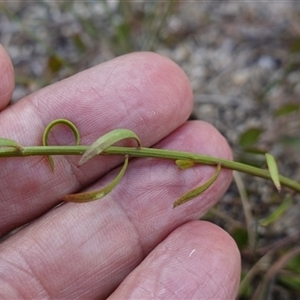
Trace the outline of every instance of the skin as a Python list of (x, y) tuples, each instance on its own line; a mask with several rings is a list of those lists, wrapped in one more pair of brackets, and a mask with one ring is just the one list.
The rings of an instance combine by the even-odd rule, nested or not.
[[(114, 191), (102, 200), (84, 204), (66, 203), (53, 209), (63, 195), (99, 188), (112, 180), (119, 170), (123, 157), (97, 157), (78, 168), (79, 157), (69, 157), (56, 156), (53, 174), (45, 157), (2, 158), (0, 173), (0, 237), (23, 224), (29, 224), (0, 244), (0, 299), (133, 299), (235, 299), (240, 275), (240, 256), (236, 245), (230, 236), (220, 228), (208, 222), (198, 220), (223, 195), (231, 180), (231, 172), (223, 169), (215, 184), (199, 197), (173, 210), (172, 203), (182, 194), (208, 180), (216, 170), (209, 166), (199, 166), (182, 171), (173, 162), (155, 159), (131, 159), (125, 175)], [(127, 128), (136, 132), (144, 147), (153, 146), (162, 148), (196, 152), (231, 159), (231, 152), (225, 139), (209, 124), (199, 121), (185, 122), (192, 109), (192, 92), (186, 76), (179, 67), (169, 60), (154, 53), (134, 53), (120, 57), (80, 73), (33, 93), (12, 106), (7, 107), (14, 85), (12, 65), (4, 49), (0, 46), (0, 136), (13, 139), (24, 145), (41, 145), (42, 131), (48, 123), (57, 118), (66, 118), (75, 123), (81, 132), (82, 144), (89, 145), (104, 133), (116, 128)], [(60, 126), (51, 132), (49, 144), (73, 144), (72, 135), (67, 128)]]

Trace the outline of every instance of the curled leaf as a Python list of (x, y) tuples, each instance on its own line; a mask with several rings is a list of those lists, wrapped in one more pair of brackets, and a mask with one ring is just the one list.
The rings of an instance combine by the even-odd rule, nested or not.
[(275, 160), (274, 156), (269, 153), (266, 153), (265, 155), (267, 164), (270, 174), (272, 180), (275, 186), (280, 193), (281, 187), (281, 186), (279, 178), (279, 174), (277, 164)]
[(182, 196), (177, 200), (173, 203), (173, 208), (174, 208), (193, 199), (201, 194), (206, 190), (215, 182), (219, 175), (221, 170), (221, 164), (218, 164), (217, 167), (216, 171), (214, 174), (207, 182), (200, 186), (188, 192)]
[(119, 173), (113, 181), (103, 188), (99, 190), (94, 191), (67, 195), (63, 197), (63, 200), (73, 202), (81, 203), (88, 202), (103, 198), (105, 196), (112, 191), (122, 178), (127, 168), (129, 159), (127, 154), (122, 168)]
[(96, 155), (100, 154), (102, 152), (107, 148), (119, 141), (129, 138), (132, 138), (136, 140), (139, 148), (142, 146), (138, 137), (133, 131), (126, 129), (116, 129), (109, 132), (98, 139), (85, 151), (81, 158), (79, 162), (79, 166), (83, 164)]
[(0, 138), (0, 147), (7, 147), (14, 148), (20, 150), (22, 150), (22, 146), (15, 141), (10, 139), (2, 138)]
[(180, 160), (176, 160), (175, 162), (178, 167), (183, 170), (187, 169), (188, 168), (192, 167), (196, 164), (195, 163), (194, 161), (189, 159), (184, 160), (178, 159)]
[[(76, 126), (70, 121), (66, 119), (57, 119), (48, 124), (44, 131), (42, 140), (43, 146), (47, 146), (48, 144), (48, 137), (51, 130), (54, 126), (61, 124), (68, 126), (72, 131), (74, 134), (75, 140), (75, 144), (78, 145), (80, 144), (80, 135), (78, 130)], [(47, 157), (51, 167), (52, 173), (54, 170), (54, 163), (52, 158), (49, 154)]]

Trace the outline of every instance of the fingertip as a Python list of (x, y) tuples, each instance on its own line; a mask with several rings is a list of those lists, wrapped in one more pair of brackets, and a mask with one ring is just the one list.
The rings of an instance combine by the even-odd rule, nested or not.
[[(216, 297), (215, 299), (235, 299), (237, 294), (240, 280), (241, 266), (241, 258), (239, 250), (235, 241), (227, 232), (220, 227), (210, 222), (204, 221), (192, 221), (182, 226), (180, 234), (181, 239), (185, 242), (190, 251), (190, 256), (198, 251), (195, 269), (199, 268), (199, 284), (205, 283), (201, 292), (208, 299)], [(210, 277), (212, 280), (208, 280)]]
[(153, 78), (156, 82), (160, 78), (164, 81), (169, 80), (174, 89), (179, 88), (184, 88), (190, 97), (192, 93), (191, 85), (188, 78), (186, 74), (180, 66), (174, 61), (167, 57), (154, 52), (132, 52), (134, 53), (127, 54), (120, 57), (125, 59), (130, 66), (135, 65), (139, 68), (145, 69), (149, 73), (153, 72)]
[(1, 44), (0, 45), (0, 110), (3, 110), (8, 104), (11, 98), (14, 88), (14, 71), (12, 63), (10, 57)]
[[(240, 253), (236, 243), (229, 233), (224, 230), (220, 227), (208, 221), (194, 220), (184, 224), (171, 233), (167, 239), (171, 239), (168, 242), (173, 244), (176, 251), (183, 259), (184, 263), (186, 259), (184, 255), (188, 253), (190, 258), (194, 253), (196, 257), (195, 263), (201, 265), (201, 269), (199, 275), (205, 275), (214, 274), (218, 279), (223, 275), (227, 278), (223, 278), (224, 280), (228, 280), (227, 276), (232, 278), (239, 277), (241, 265)], [(236, 285), (238, 285), (238, 279), (236, 279)]]
[(236, 243), (232, 237), (225, 230), (218, 226), (210, 222), (201, 220), (199, 221), (192, 221), (182, 226), (181, 229), (184, 230), (181, 234), (182, 234), (186, 231), (189, 239), (194, 239), (198, 240), (202, 248), (204, 249), (213, 251), (216, 255), (221, 255), (229, 258), (232, 257), (235, 262), (231, 264), (240, 267), (240, 253)]
[(112, 296), (112, 299), (117, 299), (122, 295), (128, 299), (133, 299), (137, 298), (146, 299), (155, 298), (166, 299), (170, 298), (179, 299), (191, 298), (200, 299), (232, 299), (236, 298), (239, 283), (241, 266), (240, 254), (236, 245), (232, 238), (223, 230), (219, 227), (211, 223), (202, 221), (193, 221), (183, 225), (174, 231), (148, 255), (148, 256), (126, 279), (119, 287)]
[(190, 81), (183, 69), (172, 60), (169, 58), (153, 52), (134, 52), (120, 57), (120, 59), (124, 60), (124, 69), (127, 63), (132, 69), (135, 64), (137, 70), (143, 71), (147, 76), (149, 87), (152, 83), (153, 89), (159, 98), (161, 93), (166, 95), (166, 99), (173, 95), (174, 101), (179, 99), (178, 106), (179, 115), (182, 115), (182, 111), (187, 111), (187, 119), (193, 108), (193, 93)]

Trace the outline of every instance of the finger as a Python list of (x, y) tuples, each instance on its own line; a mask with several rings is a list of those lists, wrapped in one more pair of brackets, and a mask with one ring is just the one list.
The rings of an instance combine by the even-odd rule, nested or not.
[[(0, 118), (0, 136), (16, 140), (23, 145), (40, 145), (43, 130), (50, 121), (57, 118), (66, 118), (72, 121), (78, 126), (82, 136), (82, 144), (90, 144), (102, 135), (113, 129), (123, 127), (135, 131), (141, 139), (143, 146), (149, 146), (156, 142), (172, 131), (186, 120), (192, 108), (192, 95), (188, 81), (184, 73), (172, 61), (152, 53), (137, 53), (124, 56), (78, 74), (70, 78), (36, 92), (3, 112)], [(110, 157), (100, 157), (78, 168), (78, 157), (55, 157), (55, 172), (51, 173), (47, 160), (43, 157), (30, 157), (26, 158), (1, 158), (0, 221), (0, 235), (37, 217), (61, 201), (63, 195), (76, 191), (94, 181), (122, 161), (122, 158)], [(69, 131), (62, 127), (54, 129), (52, 136), (52, 143), (59, 144), (69, 144), (74, 143)]]
[(12, 63), (7, 53), (4, 49), (0, 43), (0, 111), (7, 106), (11, 98), (13, 92), (14, 86), (14, 72), (13, 68)]
[(220, 228), (210, 223), (201, 221), (194, 221), (183, 225), (173, 232), (148, 255), (144, 261), (125, 279), (109, 299), (218, 299), (235, 299), (239, 285), (240, 273), (240, 255), (235, 243), (229, 235)]
[[(198, 198), (173, 210), (171, 205), (179, 196), (210, 178), (215, 169), (210, 166), (198, 166), (184, 171), (178, 170), (174, 162), (154, 159), (134, 159), (130, 163), (125, 176), (113, 192), (102, 200), (84, 204), (68, 203), (52, 211), (0, 245), (0, 260), (2, 264), (0, 271), (0, 278), (9, 285), (11, 295), (18, 293), (25, 294), (27, 298), (33, 298), (40, 294), (51, 291), (49, 298), (93, 298), (97, 297), (101, 299), (107, 297), (136, 266), (163, 240), (175, 229), (188, 221), (198, 219), (217, 201), (227, 188), (231, 179), (230, 171), (223, 170), (215, 183)], [(231, 152), (224, 138), (209, 124), (202, 122), (189, 122), (179, 128), (157, 145), (169, 149), (185, 150), (225, 158), (231, 158)], [(118, 169), (101, 179), (101, 185), (107, 184), (115, 175)], [(21, 266), (24, 272), (14, 266), (16, 261)], [(99, 188), (97, 183), (93, 188)]]

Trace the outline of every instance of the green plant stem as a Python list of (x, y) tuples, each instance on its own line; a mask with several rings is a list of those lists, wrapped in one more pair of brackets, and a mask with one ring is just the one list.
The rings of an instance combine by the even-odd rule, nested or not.
[[(223, 168), (234, 170), (249, 174), (266, 179), (272, 179), (269, 171), (238, 162), (194, 153), (163, 149), (147, 148), (142, 147), (139, 149), (131, 147), (122, 147), (110, 146), (100, 154), (103, 155), (119, 155), (123, 156), (128, 155), (131, 157), (146, 157), (175, 160), (191, 160), (199, 164), (214, 165), (220, 164)], [(32, 156), (39, 155), (82, 155), (87, 150), (89, 146), (80, 145), (78, 146), (25, 146), (21, 148), (5, 147), (0, 148), (0, 157)], [(279, 178), (281, 185), (285, 186), (295, 191), (300, 193), (300, 184), (292, 179), (280, 175)]]

